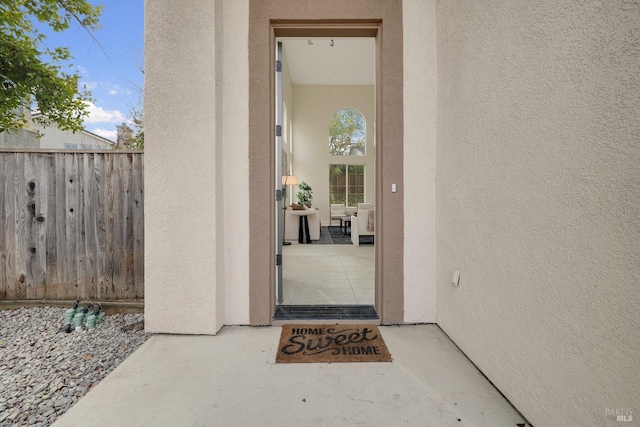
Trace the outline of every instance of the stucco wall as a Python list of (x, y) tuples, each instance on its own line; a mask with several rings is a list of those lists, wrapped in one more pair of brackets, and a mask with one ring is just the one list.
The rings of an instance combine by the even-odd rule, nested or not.
[[(147, 328), (155, 332), (214, 333), (224, 324), (245, 324), (249, 322), (249, 225), (248, 171), (249, 137), (247, 36), (249, 23), (249, 0), (234, 0), (176, 5), (168, 1), (146, 2), (146, 91), (147, 139), (155, 141), (146, 148), (147, 261)], [(405, 295), (405, 322), (433, 321), (435, 315), (434, 254), (435, 240), (433, 213), (435, 204), (434, 169), (434, 54), (435, 36), (432, 25), (435, 7), (433, 1), (405, 0), (403, 18), (407, 20), (404, 41), (405, 76), (412, 84), (404, 86), (405, 108), (410, 114), (404, 126), (407, 164), (404, 174), (409, 196), (403, 200), (410, 205), (405, 236)], [(208, 307), (204, 310), (190, 310), (191, 315), (184, 318), (184, 304), (193, 307)], [(425, 56), (411, 53), (425, 50)], [(219, 61), (212, 55), (217, 48)], [(426, 20), (431, 26), (421, 25)]]
[[(375, 204), (375, 148), (373, 144), (373, 135), (375, 119), (375, 90), (373, 86), (357, 86), (293, 85), (293, 103), (294, 107), (293, 118), (293, 169), (299, 180), (307, 182), (313, 189), (313, 205), (320, 209), (320, 218), (323, 224), (329, 225), (329, 164), (365, 164), (365, 200)], [(330, 156), (329, 151), (329, 124), (332, 114), (344, 108), (353, 108), (364, 116), (366, 124), (366, 156)], [(292, 186), (292, 191), (295, 195), (298, 190), (297, 186)]]
[(403, 90), (404, 112), (404, 179), (405, 191), (404, 276), (405, 284), (404, 321), (408, 323), (436, 322), (436, 124), (437, 89), (435, 0), (403, 0), (403, 41), (404, 81)]
[(224, 323), (224, 273), (219, 269), (221, 255), (225, 242), (222, 226), (222, 156), (219, 147), (221, 112), (219, 103), (223, 99), (220, 93), (221, 68), (215, 57), (220, 44), (216, 33), (221, 31), (221, 16), (213, 1), (190, 0), (179, 2), (168, 0), (146, 0), (145, 5), (145, 106), (147, 144), (145, 148), (145, 325), (148, 332), (214, 334)]
[[(487, 2), (449, 1), (437, 2), (438, 75), (437, 174), (438, 323), (518, 409), (536, 426), (600, 426), (615, 422), (605, 410), (619, 407), (640, 410), (640, 371), (638, 367), (640, 302), (640, 145), (640, 3), (566, 0)], [(448, 284), (453, 269), (461, 271), (458, 289)]]
[(39, 140), (36, 136), (35, 132), (25, 129), (20, 129), (16, 131), (6, 132), (0, 132), (0, 148), (21, 148), (26, 149), (39, 148)]
[(33, 127), (44, 135), (39, 140), (39, 148), (46, 149), (63, 149), (67, 148), (74, 149), (110, 149), (115, 147), (96, 135), (80, 131), (75, 133), (68, 131), (63, 131), (53, 126), (49, 127), (37, 126)]
[(225, 300), (224, 324), (249, 324), (249, 219), (250, 215), (248, 194), (249, 184), (248, 151), (249, 139), (248, 119), (249, 115), (248, 96), (249, 77), (248, 68), (248, 30), (249, 0), (224, 0), (221, 4), (223, 20), (222, 73), (223, 114), (222, 129), (222, 161), (224, 201), (224, 253), (223, 257)]

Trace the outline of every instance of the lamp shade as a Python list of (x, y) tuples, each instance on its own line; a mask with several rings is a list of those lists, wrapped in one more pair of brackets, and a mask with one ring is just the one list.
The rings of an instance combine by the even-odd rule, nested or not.
[(298, 183), (298, 177), (296, 176), (283, 176), (282, 181), (283, 181), (283, 185), (287, 186), (290, 185), (297, 185)]

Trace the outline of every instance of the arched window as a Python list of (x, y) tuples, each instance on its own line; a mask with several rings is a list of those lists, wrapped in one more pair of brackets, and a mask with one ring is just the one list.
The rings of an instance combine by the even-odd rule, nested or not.
[(366, 126), (364, 118), (357, 110), (347, 108), (340, 110), (333, 114), (330, 120), (329, 131), (329, 145), (330, 155), (337, 156), (365, 156), (365, 144)]

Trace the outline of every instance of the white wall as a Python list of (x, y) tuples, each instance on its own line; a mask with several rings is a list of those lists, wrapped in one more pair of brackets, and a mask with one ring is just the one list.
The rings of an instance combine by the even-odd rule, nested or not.
[[(286, 161), (291, 169), (293, 157), (292, 149), (293, 147), (293, 134), (292, 134), (295, 109), (293, 102), (293, 84), (291, 80), (286, 52), (283, 48), (283, 65), (282, 69), (283, 91), (283, 130), (282, 147), (287, 157)], [(297, 203), (297, 199), (295, 196), (296, 187), (286, 187), (286, 197), (284, 201), (285, 205), (292, 203)], [(288, 171), (283, 170), (282, 174), (286, 175)]]
[[(110, 143), (101, 137), (85, 131), (79, 131), (75, 133), (68, 131), (63, 131), (54, 126), (45, 127), (31, 123), (27, 129), (22, 129), (17, 132), (0, 132), (0, 147), (5, 148), (65, 149), (95, 149), (106, 150), (114, 148), (114, 145)], [(35, 132), (39, 132), (42, 136), (37, 138)]]
[(249, 324), (249, 319), (249, 200), (247, 196), (249, 188), (248, 148), (249, 142), (249, 108), (248, 93), (249, 81), (248, 58), (248, 28), (249, 0), (224, 0), (223, 7), (223, 76), (222, 166), (224, 189), (224, 253), (223, 262), (225, 297), (225, 315), (224, 324)]
[(408, 323), (436, 322), (436, 117), (437, 97), (436, 30), (435, 0), (403, 0), (403, 71), (404, 155), (404, 184), (405, 188), (404, 209), (404, 320)]
[(224, 218), (221, 163), (223, 159), (219, 145), (221, 132), (222, 111), (218, 102), (224, 99), (220, 91), (222, 72), (216, 53), (220, 53), (221, 14), (214, 1), (189, 0), (178, 2), (167, 0), (146, 0), (145, 6), (145, 108), (147, 145), (145, 151), (145, 327), (150, 332), (204, 334), (215, 334), (224, 324), (224, 274), (220, 261), (226, 241), (222, 231)]
[[(313, 205), (320, 209), (320, 218), (323, 224), (329, 224), (329, 165), (342, 163), (365, 164), (365, 198), (367, 202), (375, 203), (375, 149), (373, 145), (373, 128), (375, 121), (375, 91), (373, 86), (355, 86), (293, 85), (293, 119), (293, 160), (294, 174), (298, 176), (299, 181), (306, 181), (313, 189)], [(366, 156), (329, 156), (329, 123), (332, 115), (342, 108), (352, 108), (362, 113), (366, 121)], [(296, 185), (292, 189), (295, 195), (298, 191)]]
[(70, 131), (63, 131), (54, 126), (46, 127), (38, 125), (32, 126), (44, 135), (39, 140), (40, 148), (45, 149), (63, 149), (67, 148), (74, 149), (111, 149), (115, 146), (111, 144), (100, 137), (87, 132), (81, 131), (74, 133)]
[[(437, 3), (438, 72), (437, 177), (438, 324), (523, 414), (536, 426), (612, 426), (616, 418), (607, 417), (606, 408), (637, 408), (640, 401), (640, 333), (640, 286), (640, 143), (640, 6), (636, 3), (565, 0), (517, 0), (508, 2), (441, 1)], [(461, 271), (460, 287), (454, 288), (448, 282), (453, 269)]]

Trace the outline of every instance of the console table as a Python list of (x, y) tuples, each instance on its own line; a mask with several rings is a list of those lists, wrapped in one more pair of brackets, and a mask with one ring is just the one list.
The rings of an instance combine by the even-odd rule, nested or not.
[(300, 220), (298, 235), (298, 242), (301, 244), (307, 244), (311, 243), (308, 219), (308, 215), (314, 215), (318, 214), (317, 210), (313, 209), (309, 210), (291, 210), (287, 212), (292, 215), (299, 216)]

